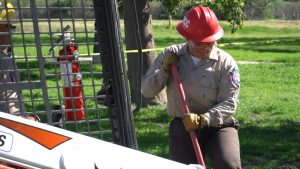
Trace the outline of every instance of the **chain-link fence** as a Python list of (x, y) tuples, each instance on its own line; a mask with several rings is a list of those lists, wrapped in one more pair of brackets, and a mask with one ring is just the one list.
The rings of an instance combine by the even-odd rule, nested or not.
[(2, 27), (0, 37), (6, 41), (0, 40), (1, 49), (0, 106), (1, 111), (27, 117), (36, 115), (40, 118), (42, 123), (46, 123), (94, 137), (131, 147), (136, 147), (135, 137), (133, 129), (132, 118), (128, 93), (127, 78), (124, 74), (123, 51), (119, 47), (121, 43), (116, 2), (109, 0), (95, 0), (89, 3), (83, 0), (69, 1), (45, 0), (31, 0), (26, 5), (22, 0), (9, 1), (3, 0), (1, 4), (1, 14), (0, 27)]

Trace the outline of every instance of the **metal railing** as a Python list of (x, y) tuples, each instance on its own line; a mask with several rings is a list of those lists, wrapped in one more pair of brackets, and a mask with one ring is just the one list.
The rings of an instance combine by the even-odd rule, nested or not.
[[(1, 77), (0, 86), (0, 106), (18, 105), (20, 111), (19, 115), (25, 116), (31, 114), (39, 116), (42, 123), (53, 125), (100, 139), (117, 143), (128, 147), (137, 148), (136, 140), (134, 131), (132, 113), (130, 109), (130, 102), (124, 60), (119, 24), (119, 18), (115, 0), (95, 0), (88, 3), (83, 0), (70, 1), (66, 7), (53, 0), (30, 0), (29, 6), (22, 6), (22, 0), (15, 0), (13, 9), (16, 16), (0, 20), (1, 24), (16, 25), (16, 31), (7, 30), (4, 34), (9, 35), (12, 41), (8, 44), (0, 44), (0, 46), (10, 48), (7, 57), (14, 66), (8, 68), (0, 67), (1, 76), (12, 74), (16, 76), (15, 80), (8, 81)], [(68, 53), (68, 46), (78, 47), (74, 53)], [(16, 92), (16, 98), (10, 98), (7, 91)], [(78, 112), (84, 113), (83, 119), (76, 116)], [(8, 10), (2, 3), (0, 10)], [(73, 115), (73, 120), (68, 118), (68, 113)], [(1, 63), (6, 63), (1, 56)], [(80, 99), (80, 106), (75, 104)], [(68, 24), (70, 29), (64, 31)], [(70, 105), (66, 104), (69, 100)]]

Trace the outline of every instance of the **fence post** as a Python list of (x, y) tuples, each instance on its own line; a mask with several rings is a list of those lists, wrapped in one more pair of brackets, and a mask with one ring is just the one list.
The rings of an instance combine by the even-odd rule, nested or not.
[[(35, 42), (37, 54), (38, 61), (39, 65), (40, 77), (40, 81), (45, 84), (42, 85), (43, 97), (45, 103), (49, 103), (49, 99), (48, 94), (46, 82), (45, 69), (44, 67), (45, 63), (45, 59), (44, 59), (41, 46), (42, 46), (41, 43), (38, 19), (37, 11), (36, 2), (35, 0), (30, 0), (30, 5), (32, 13), (32, 19), (34, 32)], [(52, 120), (50, 112), (50, 106), (49, 104), (45, 104), (45, 111), (47, 115), (47, 117), (48, 123), (52, 124)]]
[(112, 129), (113, 139), (114, 143), (135, 149), (137, 149), (137, 144), (135, 132), (134, 127), (133, 115), (131, 110), (131, 106), (127, 75), (125, 69), (123, 45), (122, 45), (119, 21), (119, 16), (117, 8), (117, 4), (116, 0), (93, 0), (95, 15), (96, 23), (95, 25), (98, 36), (97, 42), (99, 43), (101, 55), (101, 60), (104, 77), (103, 78), (104, 84), (112, 83), (112, 103), (108, 107)]

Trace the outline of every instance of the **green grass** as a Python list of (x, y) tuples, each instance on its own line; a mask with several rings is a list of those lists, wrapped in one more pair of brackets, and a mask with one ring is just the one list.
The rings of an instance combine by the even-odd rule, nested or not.
[[(247, 21), (243, 29), (234, 34), (230, 34), (230, 30), (227, 23), (221, 22), (224, 27), (225, 35), (219, 42), (220, 47), (232, 55), (238, 61), (275, 62), (266, 64), (239, 64), (241, 76), (241, 87), (240, 104), (236, 113), (236, 117), (241, 122), (241, 127), (239, 131), (241, 148), (242, 167), (248, 169), (285, 168), (291, 169), (300, 168), (300, 79), (300, 45), (299, 22), (289, 22), (286, 26), (280, 21), (266, 21), (273, 25), (280, 22), (281, 26), (271, 28), (258, 21), (258, 22), (247, 25)], [(167, 118), (166, 107), (155, 107), (143, 108), (139, 114), (135, 116), (136, 124), (136, 129), (140, 150), (163, 157), (168, 158), (168, 140), (167, 136), (170, 117)], [(176, 43), (180, 43), (184, 40), (177, 34), (175, 29), (167, 29), (167, 23), (159, 22), (156, 26), (154, 21), (154, 34), (156, 47), (164, 47)]]
[(240, 137), (243, 163), (250, 168), (276, 168), (276, 166), (282, 166), (299, 167), (300, 151), (299, 143), (300, 139), (300, 121), (299, 112), (300, 106), (299, 102), (300, 100), (299, 89), (300, 76), (298, 72), (300, 71), (300, 64), (269, 64), (265, 65), (240, 65), (242, 86), (241, 87), (240, 105), (237, 111), (237, 117), (241, 123)]

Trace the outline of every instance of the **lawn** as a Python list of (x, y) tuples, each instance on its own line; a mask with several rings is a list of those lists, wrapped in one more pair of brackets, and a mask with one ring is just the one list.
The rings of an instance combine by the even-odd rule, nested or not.
[[(239, 129), (241, 149), (241, 155), (243, 168), (252, 169), (279, 168), (300, 168), (300, 78), (300, 34), (299, 21), (247, 21), (243, 29), (234, 34), (231, 34), (229, 25), (223, 21), (221, 23), (225, 31), (225, 37), (219, 41), (219, 46), (230, 54), (240, 63), (242, 61), (263, 62), (260, 64), (239, 64), (241, 76), (241, 87), (240, 104), (236, 113), (237, 118), (241, 124), (241, 128)], [(140, 150), (167, 158), (168, 156), (168, 124), (171, 120), (166, 114), (166, 107), (152, 106), (154, 107), (144, 108), (135, 117), (135, 123), (139, 146)], [(160, 48), (165, 47), (174, 43), (180, 43), (184, 41), (176, 32), (175, 28), (169, 29), (166, 22), (159, 21), (157, 22), (153, 21), (153, 27), (156, 47)]]

